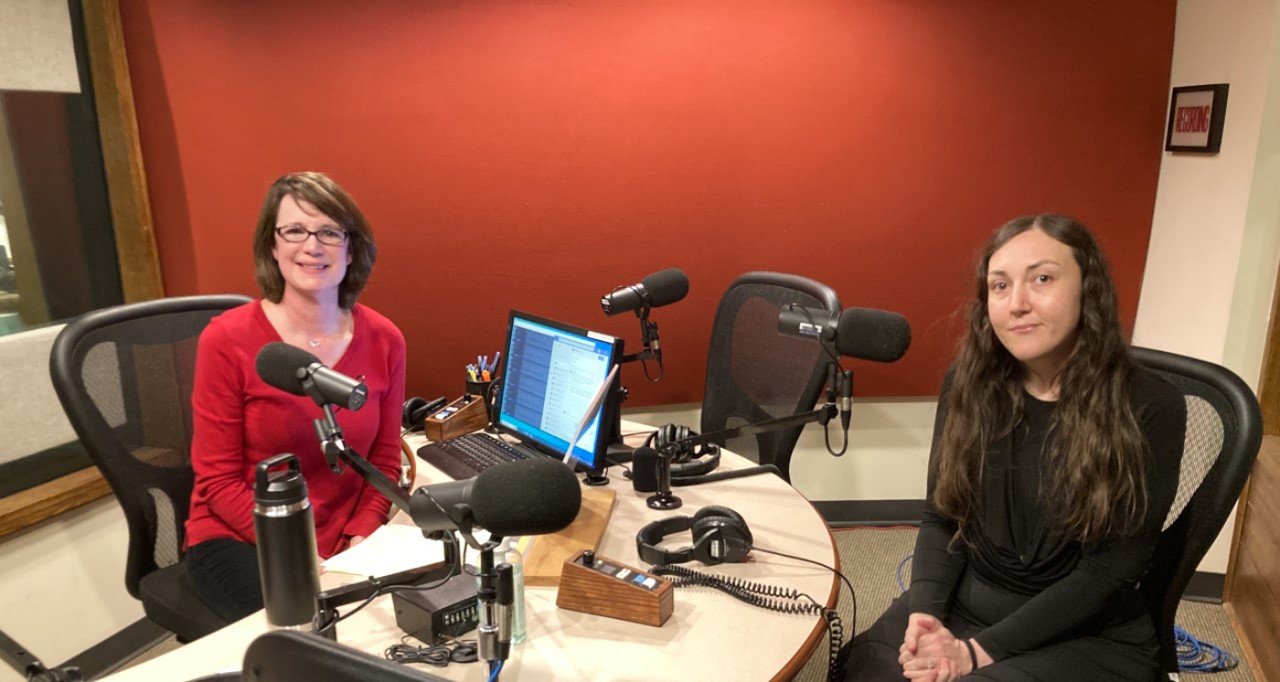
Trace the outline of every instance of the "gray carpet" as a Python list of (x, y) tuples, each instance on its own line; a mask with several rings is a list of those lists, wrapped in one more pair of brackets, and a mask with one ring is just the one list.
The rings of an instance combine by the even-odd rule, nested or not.
[[(847, 589), (842, 589), (838, 606), (847, 639), (867, 628), (900, 592), (897, 575), (899, 563), (913, 551), (916, 533), (915, 528), (868, 528), (864, 529), (838, 529), (833, 532), (839, 551), (842, 571), (857, 591), (857, 627), (851, 627), (853, 604)], [(1203, 641), (1211, 642), (1236, 656), (1241, 664), (1234, 670), (1210, 674), (1196, 673), (1182, 673), (1182, 680), (1213, 682), (1253, 682), (1254, 678), (1242, 658), (1241, 647), (1230, 626), (1222, 605), (1183, 601), (1179, 609), (1177, 624)], [(819, 682), (826, 677), (826, 644), (825, 640), (796, 679), (801, 682)], [(910, 562), (903, 569), (903, 582), (910, 583)]]

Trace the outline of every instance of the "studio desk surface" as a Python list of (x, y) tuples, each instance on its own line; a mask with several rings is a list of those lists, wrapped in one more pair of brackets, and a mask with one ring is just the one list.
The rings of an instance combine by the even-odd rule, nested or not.
[[(501, 674), (501, 680), (672, 680), (695, 679), (758, 680), (789, 679), (798, 673), (812, 652), (825, 642), (825, 623), (818, 614), (785, 614), (749, 605), (719, 591), (696, 586), (675, 590), (674, 614), (659, 628), (556, 607), (557, 588), (527, 586), (526, 593), (527, 641), (514, 649)], [(609, 486), (617, 492), (617, 502), (600, 544), (598, 556), (645, 570), (652, 568), (637, 556), (635, 533), (650, 521), (693, 512), (706, 505), (728, 506), (745, 517), (757, 547), (804, 557), (835, 567), (838, 560), (833, 539), (823, 519), (805, 498), (777, 476), (768, 474), (673, 489), (685, 505), (674, 511), (656, 511), (645, 506), (646, 493), (635, 492), (620, 468), (613, 467)], [(105, 679), (115, 682), (188, 680), (213, 673), (239, 669), (244, 651), (254, 638), (268, 629), (264, 612), (260, 611), (207, 637)], [(683, 564), (693, 569), (800, 591), (829, 606), (836, 604), (838, 584), (835, 574), (811, 564), (753, 550), (745, 562), (707, 567), (697, 562)], [(383, 596), (338, 625), (338, 642), (379, 656), (405, 635), (396, 625), (390, 596)], [(454, 663), (444, 668), (420, 666), (435, 675), (456, 680), (481, 681), (487, 679), (487, 665)], [(419, 459), (417, 481), (419, 485), (449, 479)], [(322, 588), (332, 588), (361, 579), (347, 574), (321, 573)], [(747, 459), (726, 452), (720, 470), (752, 466)], [(690, 545), (688, 532), (671, 535), (660, 546), (676, 549)], [(623, 423), (624, 434), (645, 429), (643, 425)], [(410, 435), (407, 443), (415, 449), (428, 441)], [(401, 513), (391, 522), (410, 523)]]

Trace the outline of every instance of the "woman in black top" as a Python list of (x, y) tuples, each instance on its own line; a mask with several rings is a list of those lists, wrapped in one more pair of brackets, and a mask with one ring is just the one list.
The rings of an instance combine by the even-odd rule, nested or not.
[(969, 330), (943, 386), (936, 419), (925, 506), (915, 551), (910, 589), (851, 644), (847, 680), (957, 680), (1150, 680), (1155, 678), (1157, 646), (1153, 625), (1136, 586), (1147, 570), (1177, 486), (1185, 426), (1185, 404), (1181, 393), (1168, 382), (1134, 365), (1122, 338), (1113, 283), (1099, 247), (1084, 225), (1064, 216), (1044, 215), (1016, 219), (995, 232), (979, 261), (976, 297), (968, 311)]

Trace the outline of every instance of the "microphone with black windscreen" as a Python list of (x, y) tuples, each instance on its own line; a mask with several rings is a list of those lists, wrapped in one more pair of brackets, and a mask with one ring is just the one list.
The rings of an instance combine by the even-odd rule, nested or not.
[(327, 367), (314, 354), (282, 342), (274, 342), (265, 345), (258, 353), (256, 359), (256, 369), (259, 376), (268, 385), (295, 395), (311, 397), (319, 406), (334, 405), (353, 411), (359, 410), (368, 399), (368, 390), (364, 382), (347, 376)]
[(581, 506), (581, 488), (577, 477), (569, 467), (550, 459), (538, 459), (499, 463), (487, 468), (474, 478), (419, 487), (410, 499), (410, 513), (415, 524), (424, 531), (463, 529), (468, 532), (472, 525), (487, 529), (492, 535), (506, 537), (554, 533), (568, 527), (576, 518)]
[(680, 301), (688, 294), (689, 282), (687, 275), (679, 268), (669, 268), (646, 276), (640, 283), (618, 288), (602, 297), (601, 306), (606, 315), (611, 316), (631, 311), (665, 306)]
[[(897, 313), (877, 309), (859, 308), (847, 308), (840, 315), (835, 334), (835, 348), (842, 356), (884, 363), (892, 363), (900, 359), (908, 350), (911, 339), (910, 327), (905, 317)], [(839, 384), (839, 411), (843, 430), (847, 433), (851, 422), (852, 396), (852, 372), (842, 372)]]
[(910, 346), (911, 338), (910, 325), (904, 316), (897, 313), (882, 310), (865, 308), (847, 308), (840, 314), (835, 333), (835, 348), (843, 356), (883, 363), (892, 363), (902, 358)]
[(911, 339), (910, 325), (902, 315), (888, 311), (865, 308), (850, 308), (834, 312), (819, 308), (793, 306), (784, 307), (779, 313), (777, 329), (782, 334), (834, 343), (834, 349), (842, 356), (885, 363), (895, 362), (903, 356), (909, 347)]

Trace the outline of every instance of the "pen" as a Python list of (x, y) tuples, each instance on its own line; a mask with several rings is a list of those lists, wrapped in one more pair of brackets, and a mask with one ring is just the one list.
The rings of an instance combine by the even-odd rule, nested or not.
[(482, 370), (482, 379), (485, 383), (491, 381), (491, 374), (489, 370)]
[(494, 356), (493, 364), (490, 369), (495, 371), (501, 356), (501, 351), (497, 351)]

